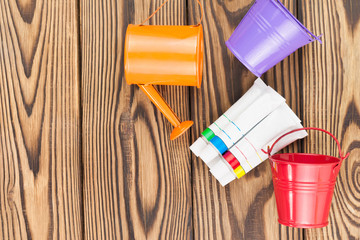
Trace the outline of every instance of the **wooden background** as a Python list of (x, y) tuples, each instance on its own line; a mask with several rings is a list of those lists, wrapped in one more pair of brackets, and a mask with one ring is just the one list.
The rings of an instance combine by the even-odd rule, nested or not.
[[(155, 10), (163, 0), (83, 0), (79, 1), (65, 0), (0, 0), (0, 239), (255, 239), (360, 239), (360, 79), (360, 2), (356, 0), (283, 0), (284, 4), (310, 29), (317, 34), (324, 33), (323, 44), (311, 43), (293, 54), (264, 75), (263, 79), (285, 97), (288, 103), (303, 121), (304, 125), (328, 129), (340, 139), (344, 151), (350, 152), (350, 156), (342, 166), (335, 189), (328, 226), (321, 229), (307, 230), (285, 227), (277, 223), (277, 215), (269, 164), (263, 164), (239, 180), (233, 182), (223, 189), (212, 176), (203, 162), (191, 154), (188, 147), (204, 129), (246, 92), (256, 78), (229, 51), (224, 44), (252, 4), (252, 0), (201, 0), (205, 13), (203, 21), (205, 47), (203, 83), (201, 88), (158, 86), (161, 93), (182, 119), (192, 119), (196, 123), (184, 136), (174, 141), (168, 140), (172, 127), (139, 89), (125, 84), (123, 68), (123, 47), (126, 28), (129, 23), (139, 23)], [(149, 24), (195, 24), (201, 14), (195, 0), (172, 0), (151, 20)], [(290, 146), (286, 151), (301, 151), (337, 155), (336, 146), (327, 136), (313, 132), (306, 140)]]

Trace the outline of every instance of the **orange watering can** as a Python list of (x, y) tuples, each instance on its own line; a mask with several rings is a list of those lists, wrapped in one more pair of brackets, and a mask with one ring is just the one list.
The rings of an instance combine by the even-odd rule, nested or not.
[(129, 25), (126, 32), (125, 43), (124, 56), (125, 78), (128, 84), (137, 84), (141, 89), (164, 115), (174, 127), (169, 139), (173, 140), (182, 134), (193, 125), (193, 121), (181, 121), (155, 88), (153, 85), (166, 85), (195, 86), (200, 88), (202, 79), (203, 59), (203, 30), (200, 21), (197, 25), (183, 26), (178, 26), (142, 25), (147, 21), (169, 0), (166, 0), (155, 12), (139, 25)]

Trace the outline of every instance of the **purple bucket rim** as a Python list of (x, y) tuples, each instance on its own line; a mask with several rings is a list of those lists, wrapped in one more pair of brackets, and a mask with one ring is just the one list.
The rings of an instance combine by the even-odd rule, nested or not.
[(260, 73), (256, 70), (242, 58), (240, 54), (235, 50), (237, 49), (233, 47), (229, 41), (228, 39), (225, 43), (228, 48), (242, 64), (250, 71), (256, 76), (260, 78), (263, 73)]
[[(320, 42), (322, 45), (322, 40), (321, 42), (320, 37), (323, 35), (317, 36), (314, 34), (301, 23), (286, 7), (282, 4), (280, 0), (269, 0), (272, 2), (278, 7), (278, 9), (282, 11), (286, 17), (296, 24), (298, 26), (299, 26), (303, 33), (307, 34), (305, 35), (311, 38), (310, 42), (312, 42), (316, 40)], [(255, 2), (256, 3), (258, 0)]]

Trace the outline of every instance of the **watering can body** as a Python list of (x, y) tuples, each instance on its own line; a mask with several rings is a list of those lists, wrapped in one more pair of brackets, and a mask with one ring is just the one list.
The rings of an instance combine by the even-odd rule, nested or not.
[(200, 88), (202, 79), (203, 57), (203, 32), (202, 25), (188, 26), (184, 26), (134, 25), (130, 24), (127, 29), (125, 43), (125, 50), (124, 55), (125, 77), (128, 84), (139, 84), (193, 86)]

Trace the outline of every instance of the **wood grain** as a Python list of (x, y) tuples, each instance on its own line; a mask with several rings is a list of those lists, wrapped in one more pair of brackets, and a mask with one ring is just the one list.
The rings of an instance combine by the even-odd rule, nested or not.
[[(277, 223), (277, 215), (270, 168), (267, 162), (258, 167), (239, 180), (234, 181), (224, 188), (211, 175), (207, 166), (198, 158), (193, 157), (192, 173), (193, 177), (193, 204), (194, 238), (201, 239), (302, 239), (302, 230), (284, 227)], [(253, 1), (204, 1), (205, 15), (204, 21), (205, 55), (204, 77), (201, 91), (192, 90), (191, 99), (192, 118), (196, 122), (193, 129), (191, 142), (198, 138), (201, 132), (224, 112), (251, 87), (256, 77), (242, 65), (226, 47), (225, 42), (251, 6)], [(263, 77), (264, 81), (274, 88), (286, 98), (288, 103), (296, 113), (300, 113), (299, 84), (298, 53), (295, 53), (271, 70)], [(189, 1), (189, 16), (192, 21), (200, 13), (193, 8), (197, 4)], [(296, 14), (297, 5), (291, 1), (286, 1), (285, 5)]]
[(82, 209), (80, 137), (79, 54), (77, 7), (76, 1), (0, 1), (0, 223), (0, 239), (80, 239), (82, 234)]
[[(355, 0), (303, 1), (281, 1), (315, 34), (324, 33), (323, 44), (312, 43), (294, 53), (264, 75), (263, 80), (285, 97), (287, 102), (304, 122), (304, 126), (323, 127), (338, 136), (344, 151), (352, 153), (341, 168), (335, 189), (328, 226), (321, 229), (306, 230), (290, 228), (278, 224), (276, 207), (269, 164), (264, 163), (241, 179), (233, 182), (224, 188), (213, 178), (205, 164), (189, 152), (189, 146), (209, 124), (215, 120), (249, 89), (256, 77), (247, 70), (225, 46), (225, 42), (251, 6), (253, 0), (201, 1), (205, 11), (203, 22), (205, 47), (203, 83), (201, 89), (170, 86), (156, 86), (182, 120), (194, 120), (195, 124), (189, 132), (175, 141), (168, 140), (173, 127), (137, 87), (126, 85), (123, 70), (123, 48), (126, 28), (129, 23), (139, 23), (152, 13), (164, 0), (120, 0), (88, 1), (0, 0), (0, 239), (263, 239), (360, 239), (360, 82), (358, 78), (360, 74), (360, 2)], [(172, 0), (150, 20), (149, 24), (185, 25), (197, 23), (201, 13), (195, 0)], [(299, 151), (338, 155), (335, 143), (325, 135), (313, 132), (305, 139), (283, 151)]]
[[(123, 47), (126, 28), (129, 23), (138, 24), (154, 11), (163, 1), (116, 1), (112, 0), (100, 1), (85, 1), (81, 2), (82, 64), (83, 138), (85, 239), (190, 239), (192, 234), (191, 193), (191, 167), (188, 147), (189, 133), (174, 141), (169, 140), (172, 127), (145, 95), (135, 86), (126, 85), (123, 72)], [(183, 0), (171, 1), (157, 14), (150, 20), (150, 24), (186, 24), (186, 5)], [(189, 104), (188, 89), (183, 87), (160, 87), (160, 92), (182, 119), (189, 119)]]
[[(344, 152), (351, 152), (350, 157), (344, 162), (337, 180), (329, 220), (329, 225), (325, 228), (305, 231), (306, 239), (320, 238), (325, 239), (360, 239), (360, 125), (360, 96), (359, 92), (360, 84), (358, 77), (360, 73), (359, 63), (360, 59), (360, 5), (358, 1), (349, 1), (299, 1), (299, 6), (301, 17), (307, 26), (318, 33), (324, 33), (323, 44), (311, 44), (304, 48), (301, 62), (303, 91), (304, 118), (306, 125), (324, 128), (336, 135), (340, 141)], [(312, 132), (305, 143), (305, 151), (338, 156), (336, 145), (328, 136)]]

